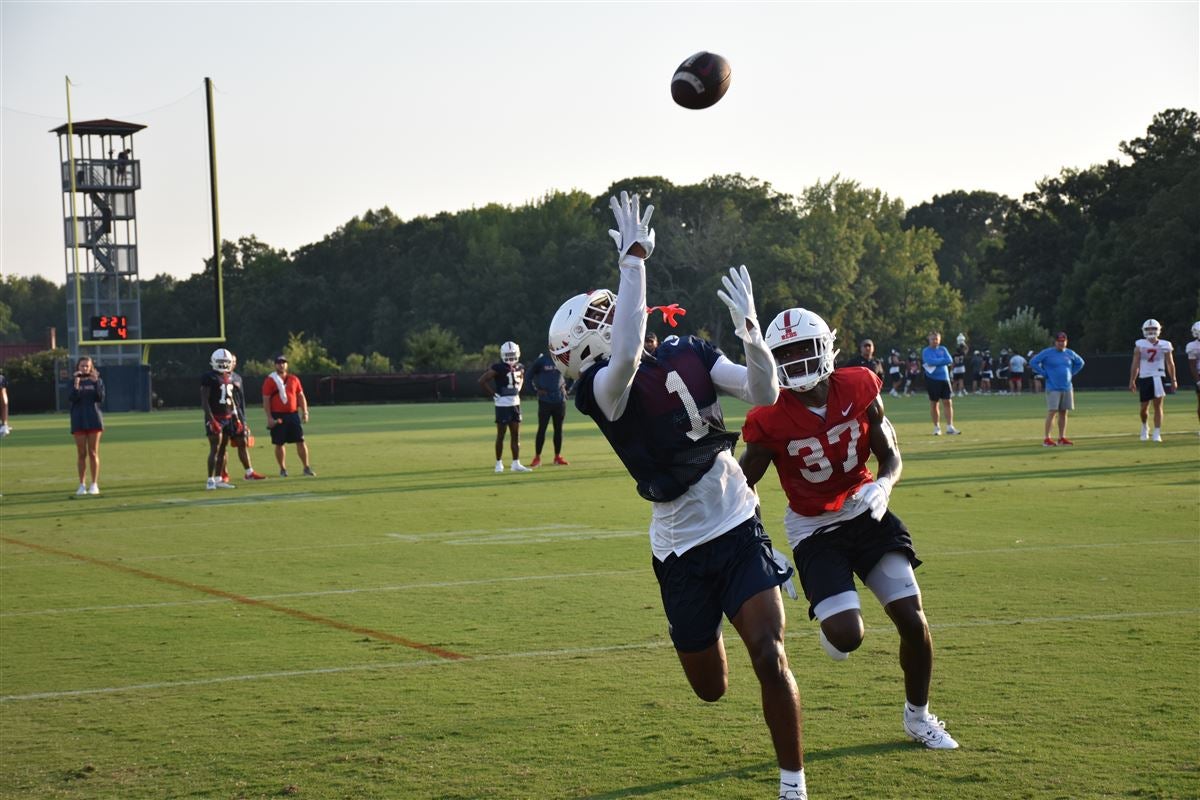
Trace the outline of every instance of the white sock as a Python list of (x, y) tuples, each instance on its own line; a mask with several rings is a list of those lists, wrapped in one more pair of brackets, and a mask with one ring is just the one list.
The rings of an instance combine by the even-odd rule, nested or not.
[(912, 719), (923, 719), (928, 716), (928, 702), (924, 705), (918, 706), (906, 701), (905, 708), (905, 717)]
[(806, 785), (805, 776), (803, 768), (798, 771), (793, 771), (787, 770), (780, 768), (780, 797), (785, 796), (787, 792), (798, 792), (803, 795), (806, 794)]
[(1161, 435), (1161, 430), (1158, 426), (1153, 429), (1153, 434), (1156, 435)]

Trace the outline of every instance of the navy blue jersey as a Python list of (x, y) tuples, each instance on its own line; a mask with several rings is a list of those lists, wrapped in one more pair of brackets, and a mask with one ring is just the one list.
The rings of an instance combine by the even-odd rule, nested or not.
[(491, 365), (491, 370), (494, 374), (494, 383), (497, 394), (501, 397), (519, 397), (524, 383), (525, 373), (525, 366), (519, 363), (511, 364), (501, 362)]
[(211, 370), (201, 375), (201, 386), (205, 391), (205, 401), (209, 412), (215, 417), (225, 417), (235, 415), (238, 411), (238, 406), (231, 374)]
[(243, 380), (241, 376), (235, 372), (230, 372), (230, 381), (237, 411), (239, 418), (245, 420), (245, 398)]
[(608, 421), (594, 399), (593, 384), (597, 370), (607, 362), (600, 362), (582, 375), (577, 385), (576, 406), (583, 413), (593, 418), (637, 484), (639, 495), (653, 502), (664, 502), (676, 499), (707, 472), (720, 452), (731, 449), (737, 440), (738, 434), (727, 431), (710, 371), (722, 353), (706, 341), (690, 336), (683, 339), (672, 336), (662, 342), (653, 356), (644, 356), (638, 367), (624, 412), (617, 421)]
[(565, 382), (562, 374), (549, 356), (542, 354), (532, 365), (529, 372), (534, 386), (538, 393), (539, 401), (550, 404), (562, 404), (565, 399)]

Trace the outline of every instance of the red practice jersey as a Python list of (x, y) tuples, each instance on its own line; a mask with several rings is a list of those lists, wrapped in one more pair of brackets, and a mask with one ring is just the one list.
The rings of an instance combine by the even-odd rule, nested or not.
[(874, 477), (866, 465), (870, 455), (868, 408), (878, 395), (883, 382), (871, 371), (861, 366), (836, 369), (828, 379), (829, 389), (824, 418), (815, 413), (791, 390), (783, 389), (772, 407), (755, 407), (749, 412), (742, 432), (745, 441), (765, 447), (772, 451), (774, 464), (791, 509), (801, 516), (814, 516), (841, 509), (847, 497)]

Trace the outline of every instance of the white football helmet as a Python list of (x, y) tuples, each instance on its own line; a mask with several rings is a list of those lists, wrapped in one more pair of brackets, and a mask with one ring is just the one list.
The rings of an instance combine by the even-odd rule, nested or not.
[(233, 371), (234, 355), (223, 347), (213, 351), (210, 358), (210, 365), (213, 370), (220, 373), (228, 373)]
[(1158, 338), (1161, 331), (1161, 324), (1156, 320), (1152, 318), (1143, 322), (1142, 327), (1143, 336), (1151, 340), (1155, 340)]
[(500, 349), (501, 358), (504, 363), (510, 365), (518, 363), (520, 356), (520, 349), (519, 345), (511, 341), (507, 341), (501, 344)]
[(1191, 333), (1195, 339), (1200, 339), (1200, 320), (1193, 323), (1191, 329)]
[[(834, 362), (839, 352), (834, 346), (836, 330), (831, 330), (825, 321), (818, 315), (802, 308), (792, 308), (779, 313), (767, 327), (764, 340), (775, 357), (780, 384), (788, 388), (800, 391), (808, 391), (834, 372)], [(808, 341), (813, 342), (811, 352), (807, 352), (798, 358), (780, 354), (777, 350)]]
[(616, 295), (605, 288), (574, 296), (562, 304), (551, 321), (548, 334), (549, 351), (559, 369), (568, 378), (576, 379), (600, 358), (610, 356), (612, 348), (612, 317), (615, 309)]

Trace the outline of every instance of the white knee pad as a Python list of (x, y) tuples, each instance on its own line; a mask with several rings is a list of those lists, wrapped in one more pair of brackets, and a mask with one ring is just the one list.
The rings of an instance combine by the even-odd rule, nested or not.
[(905, 553), (893, 551), (884, 555), (867, 576), (866, 583), (883, 606), (902, 598), (921, 594), (917, 583), (913, 569)]
[(816, 604), (813, 608), (813, 613), (819, 622), (838, 613), (849, 610), (861, 610), (861, 605), (857, 591), (850, 590), (828, 597)]

